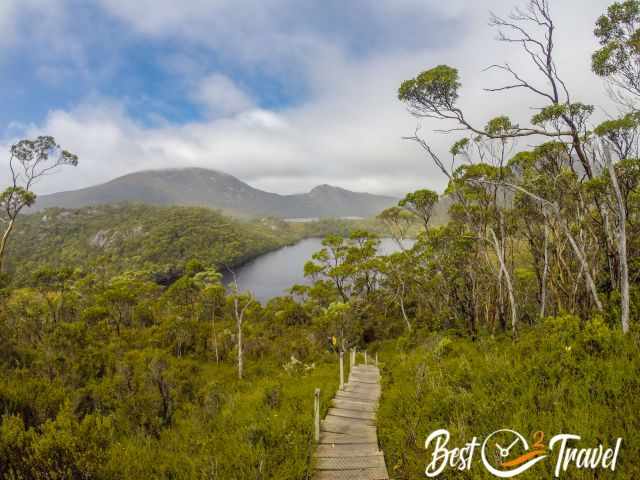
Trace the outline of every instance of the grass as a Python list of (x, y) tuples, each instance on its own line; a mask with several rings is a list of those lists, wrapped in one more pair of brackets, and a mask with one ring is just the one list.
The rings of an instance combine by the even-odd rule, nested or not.
[[(452, 433), (449, 447), (463, 446), (476, 435), (482, 443), (483, 436), (502, 428), (511, 428), (530, 438), (532, 433), (541, 430), (547, 433), (546, 440), (558, 433), (574, 433), (583, 437), (577, 446), (588, 447), (603, 443), (611, 447), (617, 437), (624, 438), (616, 473), (572, 468), (564, 478), (579, 479), (607, 478), (632, 479), (640, 478), (640, 465), (636, 460), (640, 452), (640, 426), (637, 413), (640, 406), (640, 361), (637, 332), (623, 337), (597, 318), (580, 327), (576, 317), (566, 316), (548, 320), (541, 326), (524, 333), (516, 344), (507, 338), (484, 337), (476, 341), (433, 334), (409, 346), (406, 339), (382, 343), (380, 356), (386, 360), (383, 370), (383, 392), (379, 413), (379, 435), (391, 477), (398, 479), (425, 478), (425, 469), (432, 456), (423, 448), (427, 434), (442, 427)], [(482, 467), (478, 451), (470, 471), (459, 472), (449, 468), (442, 478), (495, 478)], [(552, 478), (556, 455), (555, 451), (549, 460), (540, 463), (517, 478)]]

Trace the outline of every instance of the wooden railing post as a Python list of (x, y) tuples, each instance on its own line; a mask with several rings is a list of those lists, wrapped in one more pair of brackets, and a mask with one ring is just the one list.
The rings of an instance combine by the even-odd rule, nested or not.
[(375, 364), (377, 368), (378, 365), (378, 354), (376, 351), (375, 358)]
[(340, 385), (340, 390), (344, 390), (344, 352), (340, 350), (339, 359), (339, 365)]
[(367, 352), (365, 349), (364, 354), (364, 363), (366, 367), (367, 364)]
[(314, 404), (314, 439), (316, 443), (320, 441), (320, 389), (316, 387), (315, 391)]

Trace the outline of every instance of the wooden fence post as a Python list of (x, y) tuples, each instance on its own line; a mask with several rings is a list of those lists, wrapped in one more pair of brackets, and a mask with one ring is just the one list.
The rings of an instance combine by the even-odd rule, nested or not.
[(375, 358), (375, 364), (377, 368), (378, 365), (378, 354), (376, 351)]
[(365, 349), (364, 354), (364, 363), (366, 367), (367, 364), (367, 352)]
[(320, 439), (320, 389), (316, 387), (315, 391), (314, 404), (314, 412), (315, 416), (314, 421), (314, 437), (316, 444)]
[(339, 364), (340, 384), (340, 390), (344, 390), (344, 352), (340, 350), (339, 359)]

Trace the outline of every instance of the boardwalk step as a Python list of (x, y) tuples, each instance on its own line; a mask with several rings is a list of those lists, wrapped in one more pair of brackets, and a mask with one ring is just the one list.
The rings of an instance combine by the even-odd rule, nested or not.
[(382, 455), (376, 443), (364, 443), (360, 444), (319, 444), (315, 454), (316, 457), (346, 457)]
[(329, 432), (321, 432), (320, 439), (320, 444), (340, 445), (347, 444), (361, 444), (370, 443), (377, 444), (377, 439), (376, 435), (372, 433), (354, 434), (344, 434)]
[(375, 426), (363, 423), (359, 423), (344, 421), (338, 417), (334, 417), (324, 421), (321, 425), (321, 431), (336, 433), (362, 435), (375, 434), (376, 430)]
[(317, 480), (388, 480), (389, 477), (385, 468), (376, 468), (374, 469), (346, 470), (326, 470), (317, 472), (315, 478)]
[(371, 411), (366, 411), (354, 409), (336, 408), (330, 408), (327, 414), (333, 416), (358, 419), (370, 420), (371, 421), (375, 420), (375, 413)]
[(380, 396), (361, 392), (345, 391), (340, 392), (336, 393), (335, 398), (340, 399), (355, 401), (359, 401), (371, 403), (377, 403), (378, 397)]
[(349, 457), (322, 457), (316, 459), (316, 468), (319, 470), (346, 470), (370, 468), (385, 468), (384, 458), (382, 454), (377, 455)]
[(375, 405), (374, 403), (358, 401), (344, 400), (339, 399), (335, 398), (332, 402), (332, 405), (337, 408), (341, 408), (345, 409), (371, 412), (375, 412)]

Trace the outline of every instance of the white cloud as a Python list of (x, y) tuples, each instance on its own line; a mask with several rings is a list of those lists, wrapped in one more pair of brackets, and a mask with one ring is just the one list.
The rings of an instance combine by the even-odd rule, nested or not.
[(239, 88), (230, 78), (218, 73), (213, 73), (202, 79), (197, 86), (192, 96), (195, 101), (207, 108), (210, 114), (217, 115), (225, 115), (234, 114), (248, 110), (254, 106), (254, 103), (250, 96)]
[[(498, 85), (510, 79), (491, 72), (481, 73), (488, 64), (508, 61), (526, 76), (537, 75), (516, 47), (494, 42), (495, 33), (487, 27), (488, 9), (505, 14), (513, 3), (496, 0), (471, 3), (467, 1), (427, 2), (430, 11), (446, 21), (456, 18), (465, 29), (446, 32), (452, 41), (446, 42), (417, 37), (404, 48), (383, 49), (357, 56), (323, 32), (293, 28), (276, 18), (284, 1), (254, 3), (254, 8), (231, 7), (228, 1), (183, 0), (178, 8), (169, 0), (131, 2), (102, 0), (110, 9), (144, 34), (217, 44), (226, 38), (227, 54), (236, 54), (245, 62), (272, 60), (289, 69), (287, 56), (296, 58), (296, 67), (308, 81), (309, 97), (297, 105), (272, 111), (259, 108), (249, 94), (230, 78), (217, 73), (203, 77), (197, 66), (183, 58), (172, 58), (167, 63), (189, 75), (200, 75), (192, 96), (213, 114), (201, 122), (178, 125), (168, 122), (149, 127), (134, 121), (117, 101), (93, 100), (68, 111), (52, 111), (43, 124), (28, 130), (29, 135), (45, 132), (55, 136), (64, 147), (80, 155), (80, 167), (50, 178), (40, 187), (43, 192), (86, 186), (125, 173), (151, 167), (200, 166), (224, 170), (258, 187), (283, 193), (305, 191), (322, 182), (356, 190), (398, 194), (417, 188), (444, 189), (444, 180), (416, 144), (400, 139), (413, 132), (416, 122), (395, 97), (400, 82), (431, 66), (446, 63), (459, 68), (463, 85), (460, 103), (472, 121), (482, 126), (491, 117), (505, 113), (522, 124), (533, 114), (529, 107), (540, 103), (522, 90), (493, 95), (483, 91), (483, 87)], [(557, 26), (557, 57), (560, 70), (576, 99), (599, 105), (608, 105), (601, 82), (589, 72), (590, 55), (595, 47), (592, 31), (595, 19), (606, 7), (608, 0), (585, 2), (576, 10), (574, 1), (564, 0), (553, 3)], [(376, 1), (377, 16), (392, 13), (400, 18), (399, 10), (414, 11), (424, 5), (423, 0)], [(428, 132), (439, 124), (425, 121), (423, 132), (440, 152), (445, 153), (455, 138)], [(403, 29), (402, 23), (384, 27)]]

